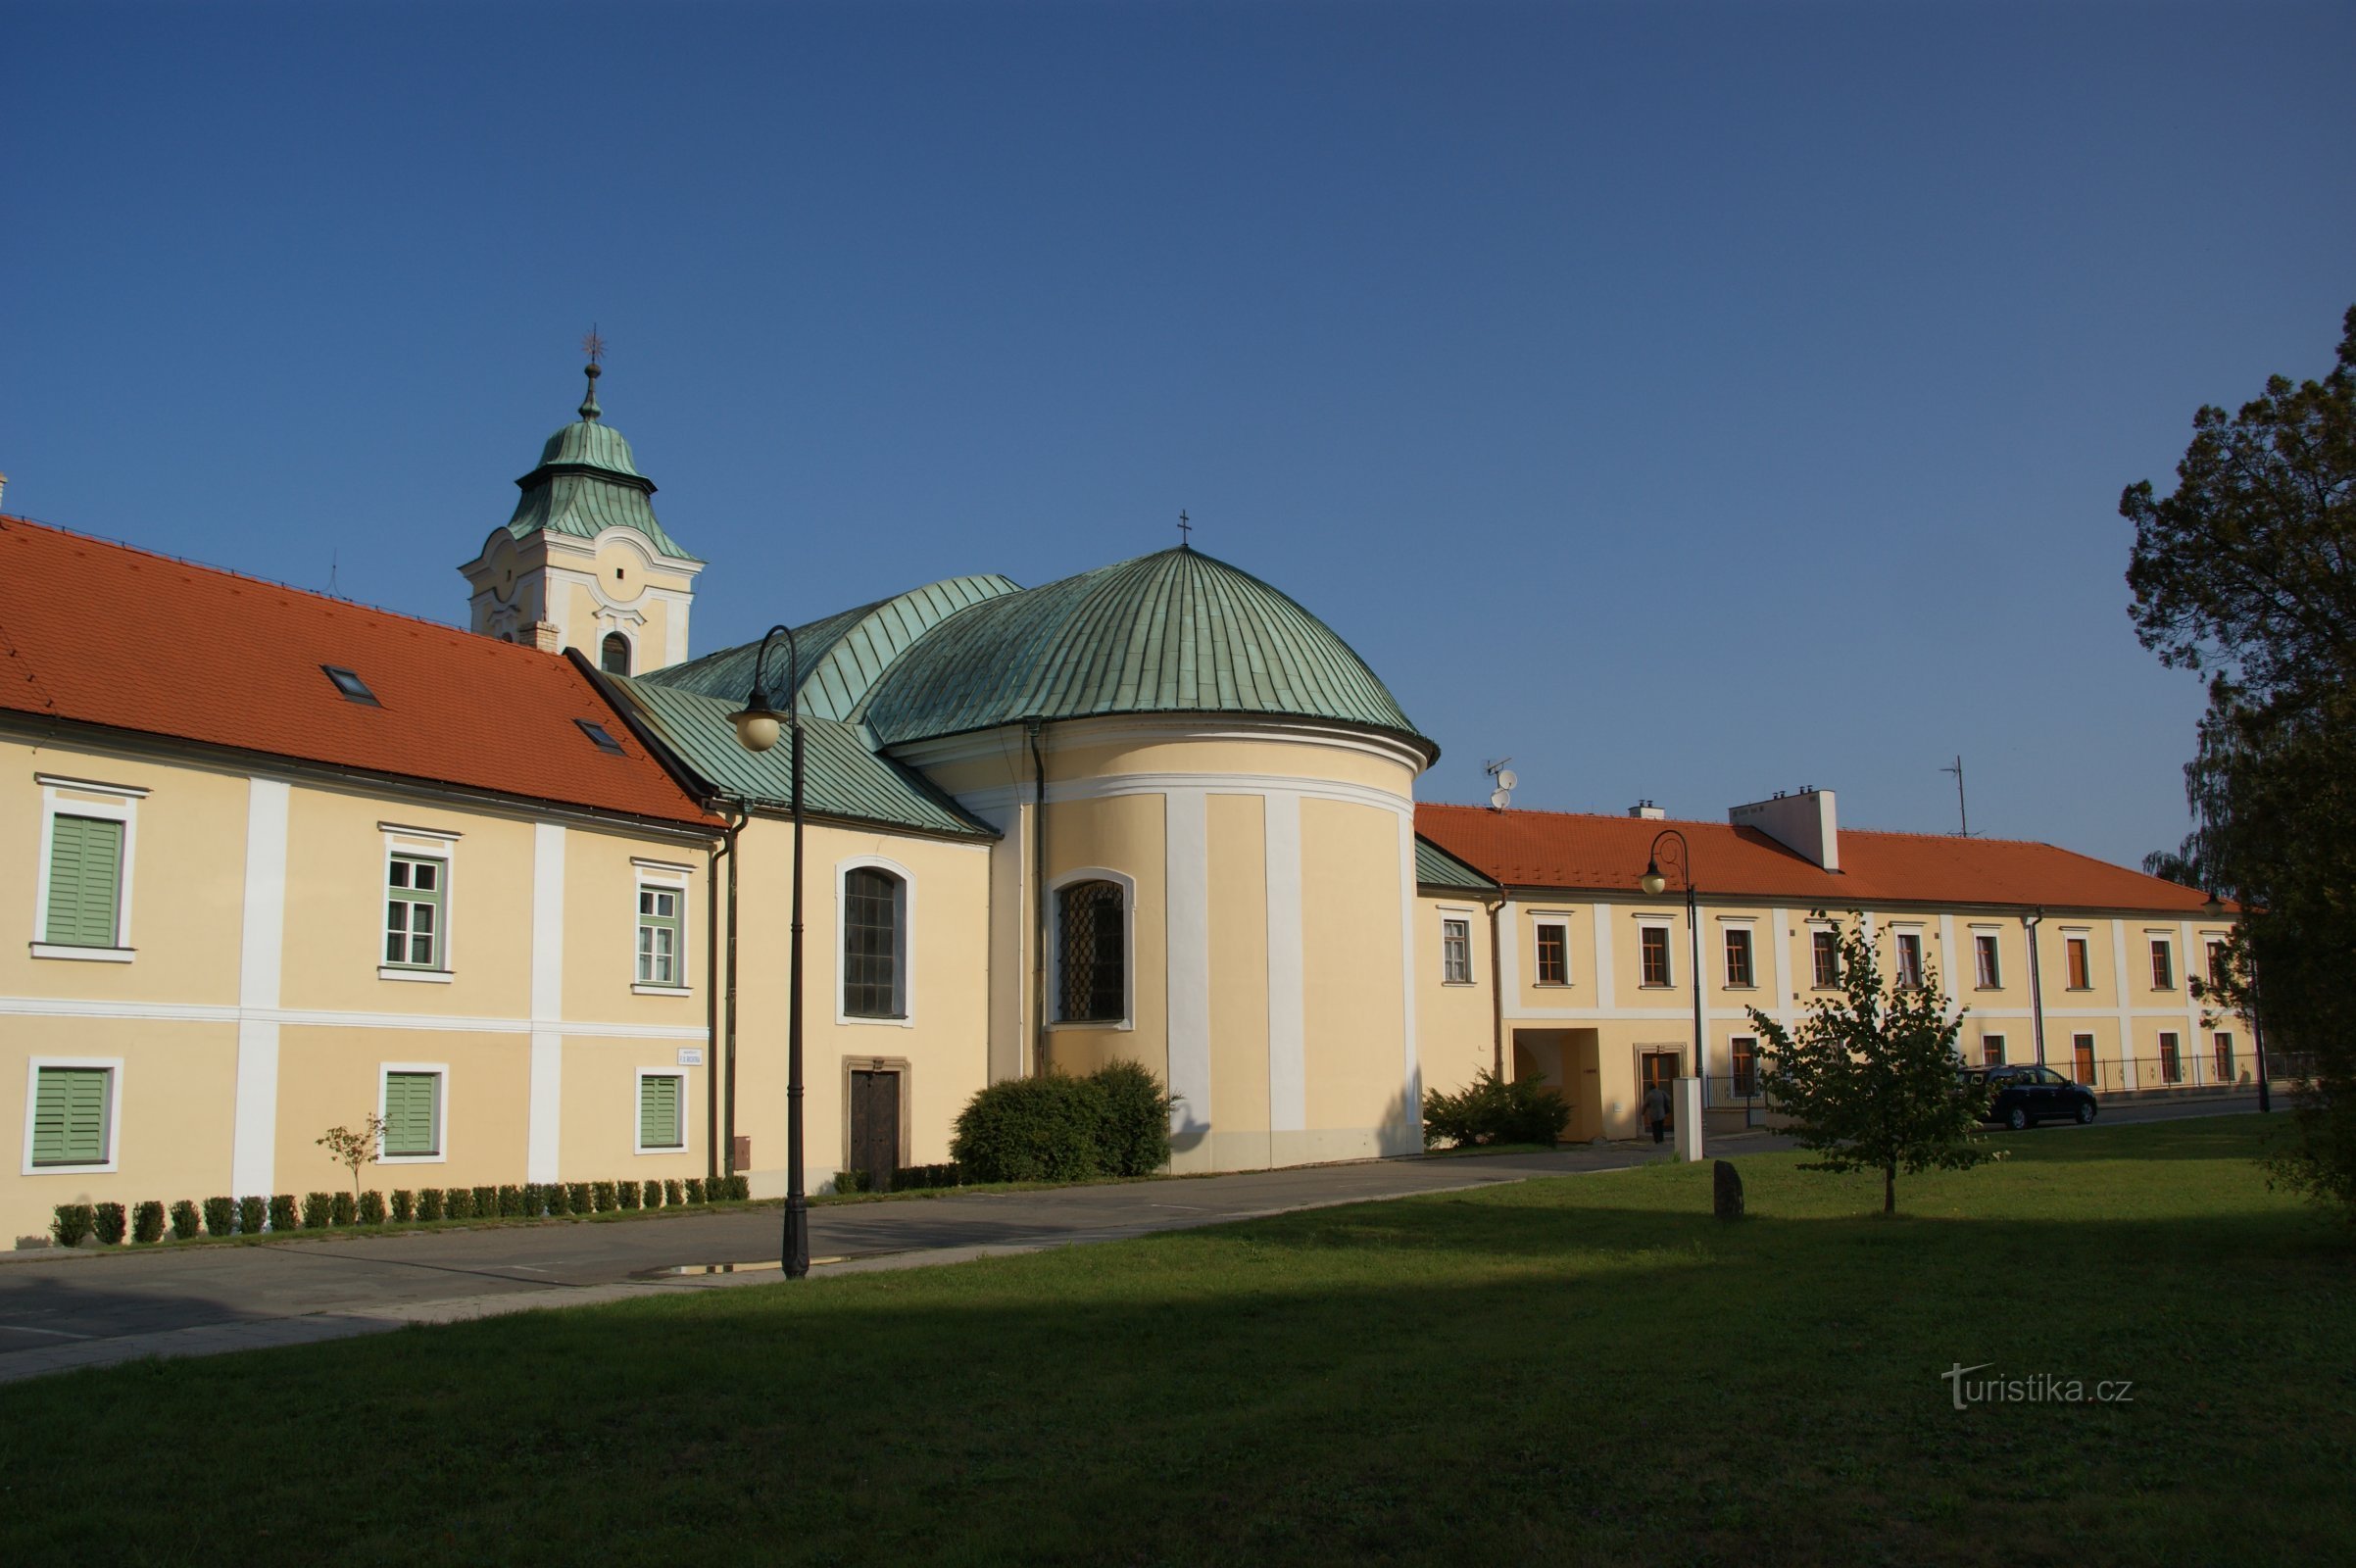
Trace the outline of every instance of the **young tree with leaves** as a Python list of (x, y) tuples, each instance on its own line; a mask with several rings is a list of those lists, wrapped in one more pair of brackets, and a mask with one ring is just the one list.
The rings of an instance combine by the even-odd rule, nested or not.
[(2319, 381), (2271, 377), (2262, 396), (2233, 412), (2200, 408), (2173, 495), (2161, 499), (2147, 480), (2126, 489), (2119, 510), (2136, 528), (2128, 575), (2137, 635), (2166, 664), (2206, 673), (2210, 700), (2185, 775), (2196, 827), (2180, 855), (2207, 888), (2245, 906), (2233, 981), (2216, 1002), (2247, 1011), (2266, 1029), (2270, 1049), (2301, 1063), (2297, 1146), (2276, 1162), (2277, 1174), (2356, 1218), (2356, 1044), (2343, 1023), (2345, 984), (2356, 967), (2356, 307), (2349, 310), (2333, 369)]
[(1822, 1156), (1801, 1169), (1835, 1171), (1875, 1170), (1884, 1176), (1884, 1214), (1895, 1212), (1895, 1178), (1933, 1168), (1966, 1169), (1992, 1157), (1978, 1132), (1990, 1091), (1964, 1082), (1956, 1045), (1964, 1013), (1949, 1017), (1936, 969), (1926, 963), (1919, 984), (1884, 986), (1877, 948), (1860, 921), (1839, 925), (1841, 996), (1817, 1001), (1794, 1033), (1755, 1007), (1748, 1011), (1762, 1038), (1763, 1087), (1772, 1109), (1793, 1118), (1792, 1130), (1802, 1148)]
[(351, 1173), (356, 1200), (360, 1195), (360, 1167), (377, 1158), (385, 1124), (380, 1116), (370, 1112), (361, 1129), (353, 1130), (338, 1125), (314, 1142), (326, 1149), (337, 1162), (345, 1164)]

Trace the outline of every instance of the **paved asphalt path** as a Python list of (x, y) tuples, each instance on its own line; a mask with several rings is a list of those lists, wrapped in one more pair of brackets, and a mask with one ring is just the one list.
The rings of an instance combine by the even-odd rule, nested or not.
[[(775, 1281), (781, 1208), (768, 1206), (618, 1222), (488, 1227), (248, 1247), (0, 1253), (0, 1381), (151, 1355), (196, 1354), (313, 1341), (533, 1308)], [(1216, 1224), (1292, 1210), (1629, 1167), (1663, 1158), (1649, 1144), (1621, 1144), (1519, 1154), (1382, 1161), (1153, 1182), (823, 1205), (811, 1209), (813, 1271), (822, 1274), (940, 1263)], [(2116, 1106), (2106, 1110), (2105, 1122), (2131, 1122), (2254, 1110), (2254, 1097)], [(1717, 1139), (1714, 1152), (1732, 1155), (1788, 1147), (1787, 1139), (1756, 1133)], [(2021, 1136), (2067, 1136), (2073, 1129), (2053, 1126)]]

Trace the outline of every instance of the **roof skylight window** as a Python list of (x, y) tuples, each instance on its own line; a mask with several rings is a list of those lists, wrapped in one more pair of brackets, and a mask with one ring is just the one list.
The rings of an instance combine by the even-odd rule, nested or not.
[(357, 673), (347, 668), (321, 664), (321, 668), (340, 694), (348, 701), (367, 706), (381, 707), (379, 701), (367, 684)]
[(623, 747), (600, 722), (577, 718), (573, 720), (591, 742), (602, 751), (617, 756), (624, 755)]

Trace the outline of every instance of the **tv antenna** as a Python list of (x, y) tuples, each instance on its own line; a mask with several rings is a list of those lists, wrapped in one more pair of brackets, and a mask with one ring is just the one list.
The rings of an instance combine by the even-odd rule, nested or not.
[(1493, 779), (1494, 788), (1490, 798), (1492, 808), (1501, 811), (1509, 807), (1511, 792), (1518, 784), (1518, 775), (1507, 765), (1513, 760), (1509, 756), (1484, 763), (1484, 769)]
[(1957, 836), (1965, 838), (1975, 836), (1969, 828), (1965, 789), (1963, 759), (1957, 754), (1951, 766), (1942, 766), (1938, 770), (1954, 775), (1957, 783), (1959, 817), (1959, 830)]

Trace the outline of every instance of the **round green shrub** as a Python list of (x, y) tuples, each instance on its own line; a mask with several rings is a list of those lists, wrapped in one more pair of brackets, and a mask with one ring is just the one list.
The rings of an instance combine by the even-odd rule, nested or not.
[(333, 1195), (330, 1218), (333, 1224), (339, 1227), (350, 1226), (356, 1222), (358, 1211), (357, 1194), (339, 1191)]
[(268, 1212), (268, 1228), (273, 1232), (284, 1232), (296, 1228), (297, 1222), (296, 1199), (290, 1194), (272, 1195), (269, 1200)]
[(97, 1239), (102, 1245), (111, 1246), (119, 1245), (123, 1241), (127, 1227), (127, 1215), (123, 1204), (110, 1201), (96, 1204), (94, 1210), (94, 1228)]
[(473, 1218), (474, 1214), (472, 1190), (465, 1187), (452, 1187), (443, 1194), (443, 1216), (454, 1220)]
[(56, 1205), (53, 1211), (52, 1233), (59, 1247), (74, 1248), (92, 1235), (96, 1221), (92, 1205), (68, 1203)]
[(233, 1199), (226, 1197), (216, 1197), (205, 1200), (202, 1206), (206, 1233), (215, 1236), (226, 1236), (234, 1233), (237, 1204)]
[(1144, 1176), (1168, 1165), (1171, 1152), (1169, 1122), (1172, 1101), (1150, 1070), (1134, 1061), (1115, 1061), (1090, 1075), (1101, 1094), (1100, 1157), (1104, 1172), (1118, 1176)]
[(382, 1225), (387, 1219), (387, 1208), (384, 1195), (378, 1191), (370, 1190), (361, 1195), (358, 1206), (358, 1219), (361, 1224)]
[(165, 1206), (161, 1201), (149, 1200), (138, 1203), (133, 1211), (132, 1232), (135, 1243), (152, 1244), (161, 1241), (165, 1224)]
[(422, 1224), (441, 1220), (444, 1216), (444, 1191), (439, 1189), (422, 1189), (417, 1193), (417, 1220)]
[(953, 1157), (976, 1181), (1079, 1181), (1104, 1173), (1099, 1132), (1104, 1118), (1102, 1086), (1093, 1079), (1052, 1073), (1040, 1077), (1006, 1080), (979, 1090), (957, 1117), (952, 1141)]
[(1552, 1145), (1556, 1143), (1570, 1107), (1560, 1094), (1540, 1079), (1503, 1080), (1486, 1068), (1459, 1094), (1448, 1095), (1436, 1090), (1427, 1091), (1423, 1110), (1425, 1147), (1446, 1143), (1460, 1147), (1528, 1143)]
[(237, 1222), (240, 1233), (250, 1235), (261, 1234), (267, 1222), (268, 1199), (261, 1196), (247, 1196), (239, 1199)]

